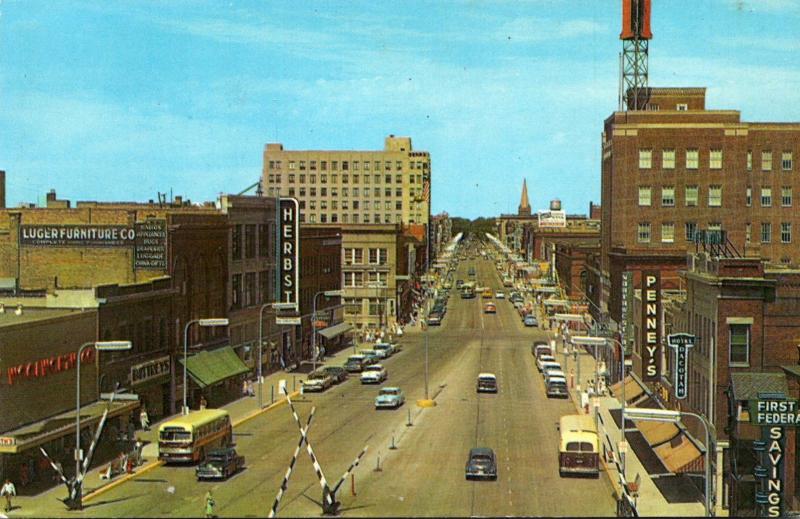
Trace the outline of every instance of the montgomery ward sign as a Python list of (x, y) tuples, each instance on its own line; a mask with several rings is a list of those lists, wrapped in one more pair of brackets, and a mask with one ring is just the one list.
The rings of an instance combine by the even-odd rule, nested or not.
[(170, 373), (170, 356), (164, 356), (150, 361), (132, 366), (130, 375), (131, 381), (131, 385), (136, 385)]
[(292, 305), (296, 312), (299, 298), (299, 205), (297, 199), (293, 198), (280, 198), (279, 214), (280, 218), (279, 231), (279, 302), (286, 305)]
[(633, 299), (633, 272), (627, 271), (622, 273), (622, 290), (621, 313), (621, 328), (622, 343), (626, 352), (628, 354), (632, 335), (633, 325), (632, 319)]
[(566, 213), (563, 211), (550, 210), (552, 211), (540, 211), (538, 214), (538, 226), (541, 228), (562, 228), (566, 227)]
[(642, 356), (644, 381), (658, 381), (661, 373), (661, 353), (660, 308), (661, 304), (660, 281), (660, 271), (642, 271), (642, 319), (643, 341)]
[(74, 225), (20, 225), (20, 244), (26, 246), (100, 247), (134, 246), (135, 234), (134, 228), (126, 226)]
[(688, 392), (688, 359), (689, 349), (695, 345), (695, 336), (690, 334), (682, 333), (668, 335), (667, 342), (669, 346), (675, 349), (676, 359), (674, 370), (674, 393), (676, 399), (686, 399)]

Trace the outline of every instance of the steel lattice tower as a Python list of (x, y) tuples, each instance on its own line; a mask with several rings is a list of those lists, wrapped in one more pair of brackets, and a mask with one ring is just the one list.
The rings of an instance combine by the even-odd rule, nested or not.
[(644, 109), (647, 102), (649, 41), (652, 37), (650, 22), (651, 0), (623, 0), (623, 25), (620, 38), (623, 42), (623, 47), (621, 69), (621, 82), (620, 103), (626, 110), (637, 110)]

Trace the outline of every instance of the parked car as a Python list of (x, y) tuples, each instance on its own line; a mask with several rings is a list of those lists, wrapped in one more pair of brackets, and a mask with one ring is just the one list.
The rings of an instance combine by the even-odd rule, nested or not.
[(486, 392), (497, 393), (498, 389), (496, 376), (492, 373), (479, 373), (477, 380), (477, 393)]
[(306, 392), (320, 392), (325, 390), (332, 386), (334, 382), (330, 374), (321, 369), (312, 372), (307, 376), (306, 380), (302, 381), (303, 391)]
[(545, 362), (549, 362), (556, 363), (554, 356), (547, 354), (538, 355), (536, 360), (537, 368), (540, 372), (543, 371), (543, 366)]
[(380, 362), (380, 358), (374, 349), (363, 349), (358, 352), (365, 357), (365, 364), (370, 365)]
[(544, 378), (545, 385), (549, 384), (552, 379), (566, 379), (566, 374), (560, 369), (551, 369), (546, 372)]
[(546, 387), (546, 393), (548, 398), (568, 398), (567, 380), (563, 377), (558, 377), (552, 376), (548, 381)]
[(245, 460), (244, 456), (238, 455), (234, 447), (227, 447), (209, 451), (204, 461), (199, 464), (196, 468), (196, 476), (198, 480), (215, 479), (225, 479), (244, 467)]
[(436, 312), (431, 312), (428, 316), (426, 320), (427, 324), (431, 326), (437, 326), (441, 325), (442, 315)]
[(482, 479), (497, 479), (497, 463), (494, 451), (490, 448), (471, 448), (469, 454), (465, 469), (465, 475), (467, 480), (475, 478)]
[(398, 408), (404, 404), (405, 398), (403, 391), (398, 387), (384, 387), (379, 392), (375, 400), (375, 409), (388, 408)]
[(505, 299), (505, 293), (501, 291), (497, 291), (495, 294), (495, 298), (498, 299)]
[(387, 343), (378, 343), (373, 346), (373, 349), (378, 356), (382, 359), (388, 358), (395, 353), (395, 348), (393, 344)]
[(492, 314), (496, 313), (496, 306), (493, 302), (489, 302), (484, 305), (484, 313), (492, 313)]
[(523, 320), (525, 326), (528, 327), (533, 327), (538, 326), (538, 322), (534, 316), (532, 315), (526, 315)]
[(552, 355), (553, 353), (551, 349), (549, 344), (545, 342), (538, 341), (533, 343), (531, 350), (533, 355), (538, 359), (540, 355)]
[(379, 383), (385, 381), (388, 376), (387, 370), (380, 364), (373, 364), (365, 367), (362, 371), (360, 378), (362, 384)]
[(334, 382), (334, 383), (338, 383), (342, 382), (347, 379), (348, 375), (347, 371), (344, 367), (336, 366), (327, 366), (322, 369), (330, 375)]
[(366, 365), (367, 365), (365, 356), (360, 354), (356, 354), (348, 357), (344, 367), (346, 371), (352, 373), (357, 372), (361, 372)]
[(563, 373), (562, 369), (559, 363), (555, 362), (547, 362), (543, 363), (543, 367), (542, 374), (546, 380), (549, 374), (554, 371), (559, 371)]

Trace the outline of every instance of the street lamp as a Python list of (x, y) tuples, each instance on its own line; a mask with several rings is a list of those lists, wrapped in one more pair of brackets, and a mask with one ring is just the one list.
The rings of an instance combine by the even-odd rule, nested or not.
[(632, 420), (651, 421), (672, 423), (677, 425), (680, 421), (681, 416), (691, 416), (697, 418), (702, 424), (705, 430), (706, 436), (705, 471), (705, 516), (711, 517), (711, 457), (711, 439), (709, 427), (707, 421), (703, 416), (689, 412), (675, 410), (642, 408), (629, 408), (623, 411), (622, 417), (624, 426), (626, 416)]
[(88, 347), (93, 347), (98, 351), (123, 351), (132, 349), (132, 343), (129, 341), (99, 341), (97, 342), (88, 342), (81, 345), (78, 351), (76, 360), (77, 366), (76, 381), (76, 443), (74, 456), (75, 458), (75, 505), (78, 509), (82, 509), (82, 503), (81, 486), (77, 484), (79, 476), (81, 472), (80, 467), (81, 461), (83, 457), (80, 445), (80, 410), (81, 406), (80, 397), (80, 384), (81, 358), (83, 350)]
[(342, 290), (329, 290), (327, 291), (318, 291), (314, 296), (312, 303), (313, 308), (312, 315), (312, 371), (316, 371), (317, 348), (316, 347), (316, 327), (317, 315), (316, 304), (317, 298), (320, 294), (324, 294), (326, 298), (329, 297), (342, 297)]
[(182, 414), (186, 416), (189, 412), (187, 404), (187, 375), (188, 353), (188, 332), (191, 325), (196, 323), (202, 327), (208, 327), (227, 326), (230, 321), (226, 318), (204, 318), (200, 319), (190, 320), (186, 325), (184, 331), (184, 353), (183, 386), (183, 399)]

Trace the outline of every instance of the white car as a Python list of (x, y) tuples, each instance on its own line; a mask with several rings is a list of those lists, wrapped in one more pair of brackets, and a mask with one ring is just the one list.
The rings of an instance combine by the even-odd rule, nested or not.
[(360, 376), (361, 384), (380, 383), (386, 380), (388, 376), (387, 370), (380, 364), (373, 364), (364, 368)]
[(560, 364), (556, 362), (552, 362), (548, 361), (548, 362), (543, 363), (542, 373), (545, 379), (548, 377), (551, 372), (558, 371), (564, 373)]
[(387, 358), (394, 354), (396, 350), (394, 345), (389, 343), (378, 343), (373, 346), (373, 349), (377, 355), (379, 357), (383, 359)]
[(505, 293), (501, 291), (497, 291), (495, 295), (496, 299), (505, 299)]
[(562, 379), (566, 382), (566, 374), (560, 369), (548, 370), (544, 378), (545, 386), (552, 380), (558, 379)]
[(551, 355), (546, 354), (542, 354), (537, 357), (536, 361), (538, 370), (541, 372), (543, 368), (543, 363), (546, 362), (555, 362), (555, 358)]

